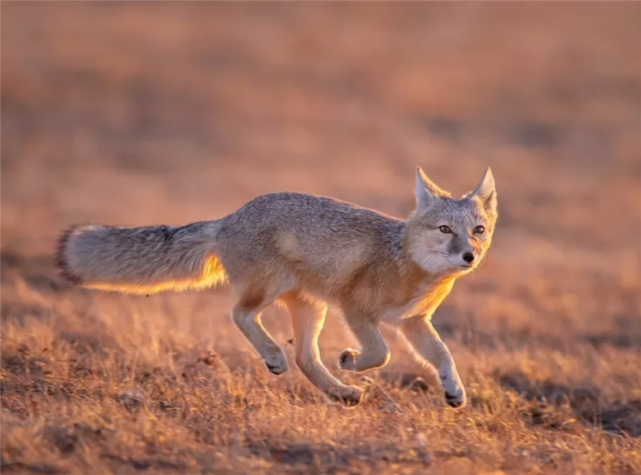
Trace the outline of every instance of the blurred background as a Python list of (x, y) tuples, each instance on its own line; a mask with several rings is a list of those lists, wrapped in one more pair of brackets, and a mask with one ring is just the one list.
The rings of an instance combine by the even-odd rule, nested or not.
[[(518, 374), (539, 382), (560, 377), (566, 388), (589, 385), (603, 404), (641, 398), (637, 367), (641, 360), (640, 244), (641, 228), (641, 4), (634, 2), (278, 3), (14, 2), (2, 4), (2, 229), (3, 325), (43, 324), (62, 339), (69, 328), (106, 332), (105, 320), (128, 326), (126, 306), (135, 304), (141, 322), (152, 321), (159, 340), (174, 338), (179, 329), (192, 341), (225, 354), (226, 346), (243, 341), (226, 317), (231, 302), (226, 290), (158, 297), (155, 301), (70, 290), (57, 278), (50, 262), (56, 236), (71, 223), (90, 221), (122, 225), (177, 224), (219, 218), (260, 193), (291, 190), (330, 195), (402, 217), (413, 210), (414, 165), (420, 165), (437, 184), (459, 196), (474, 186), (489, 165), (498, 183), (500, 221), (485, 266), (461, 282), (434, 318), (462, 368), (463, 380), (480, 383), (488, 378), (505, 388), (531, 389)], [(349, 337), (327, 329), (321, 341), (332, 362)], [(277, 310), (268, 310), (266, 320), (282, 342), (288, 338), (287, 319)], [(52, 304), (41, 303), (51, 297), (83, 308), (79, 321)], [(639, 435), (641, 405), (621, 415)], [(115, 301), (124, 304), (106, 317)], [(135, 347), (144, 352), (143, 335)]]
[(2, 51), (2, 226), (4, 247), (47, 253), (53, 236), (70, 222), (90, 220), (122, 224), (181, 223), (225, 215), (256, 194), (292, 189), (329, 194), (403, 216), (412, 208), (413, 167), (418, 164), (440, 185), (460, 195), (474, 185), (487, 165), (494, 168), (499, 188), (502, 222), (498, 238), (541, 240), (572, 253), (615, 241), (617, 254), (636, 247), (639, 228), (639, 178), (641, 174), (639, 57), (641, 52), (640, 7), (634, 3), (548, 4), (298, 4), (162, 3), (152, 6), (134, 2), (23, 4), (16, 2), (3, 6)]

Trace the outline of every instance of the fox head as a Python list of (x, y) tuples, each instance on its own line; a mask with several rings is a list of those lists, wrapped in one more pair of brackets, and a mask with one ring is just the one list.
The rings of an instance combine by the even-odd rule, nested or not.
[(431, 273), (439, 273), (459, 275), (471, 271), (480, 263), (490, 245), (497, 218), (497, 196), (492, 171), (488, 168), (476, 188), (459, 199), (455, 199), (447, 192), (441, 189), (426, 176), (420, 167), (417, 167), (415, 192), (416, 202), (416, 209), (407, 221), (407, 235), (409, 252), (413, 260), (425, 270)]

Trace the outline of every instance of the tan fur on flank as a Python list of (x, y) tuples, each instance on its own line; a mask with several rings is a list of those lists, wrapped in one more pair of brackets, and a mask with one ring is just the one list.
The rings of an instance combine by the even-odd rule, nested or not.
[(309, 380), (331, 398), (347, 405), (357, 405), (362, 399), (362, 389), (342, 384), (322, 365), (316, 341), (323, 324), (328, 302), (338, 305), (343, 311), (346, 322), (362, 346), (359, 350), (347, 349), (340, 354), (339, 365), (344, 370), (363, 371), (385, 365), (391, 356), (378, 328), (384, 323), (397, 326), (417, 357), (438, 371), (448, 404), (458, 408), (465, 404), (465, 392), (451, 354), (430, 323), (431, 315), (451, 290), (455, 279), (473, 270), (483, 258), (490, 245), (497, 217), (495, 184), (489, 168), (474, 191), (457, 200), (432, 182), (417, 168), (415, 191), (417, 207), (407, 219), (403, 220), (335, 199), (299, 193), (275, 193), (255, 198), (233, 213), (217, 220), (195, 223), (183, 227), (159, 226), (132, 228), (92, 225), (75, 226), (64, 233), (59, 242), (57, 264), (65, 278), (86, 288), (148, 294), (166, 290), (200, 289), (228, 281), (238, 298), (231, 317), (273, 374), (280, 374), (288, 370), (285, 353), (261, 324), (260, 317), (263, 309), (277, 300), (285, 304), (291, 314), (296, 344), (296, 363)]

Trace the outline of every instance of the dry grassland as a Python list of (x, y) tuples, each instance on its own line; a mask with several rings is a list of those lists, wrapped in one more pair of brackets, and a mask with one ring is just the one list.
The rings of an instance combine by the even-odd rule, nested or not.
[[(74, 2), (2, 2), (2, 263), (1, 441), (3, 473), (209, 473), (213, 474), (402, 473), (641, 473), (641, 120), (641, 3), (354, 3), (350, 4)], [(500, 221), (493, 246), (483, 267), (459, 282), (433, 319), (455, 357), (471, 402), (462, 412), (446, 409), (434, 378), (416, 366), (389, 334), (394, 356), (388, 367), (368, 374), (368, 382), (343, 373), (340, 377), (368, 388), (364, 404), (353, 411), (327, 404), (295, 368), (279, 378), (268, 373), (230, 321), (231, 298), (225, 287), (205, 292), (136, 297), (72, 289), (54, 274), (51, 251), (57, 234), (71, 223), (91, 221), (123, 225), (180, 224), (223, 216), (257, 194), (293, 189), (330, 195), (401, 216), (412, 211), (413, 166), (418, 163), (442, 186), (459, 195), (475, 184), (487, 164), (493, 168), (499, 192)], [(335, 372), (339, 351), (355, 344), (334, 311), (320, 339), (325, 363)], [(264, 322), (291, 355), (289, 318), (283, 309), (267, 309)]]

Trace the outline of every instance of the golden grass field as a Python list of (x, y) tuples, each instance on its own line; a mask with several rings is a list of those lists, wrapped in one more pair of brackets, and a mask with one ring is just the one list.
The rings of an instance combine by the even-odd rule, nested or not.
[[(641, 3), (351, 3), (63, 3), (2, 3), (2, 296), (1, 439), (2, 473), (406, 474), (641, 473)], [(279, 378), (269, 374), (228, 318), (233, 301), (227, 289), (137, 297), (75, 289), (57, 277), (52, 261), (56, 236), (70, 224), (89, 221), (122, 225), (181, 224), (224, 216), (258, 194), (288, 190), (327, 194), (402, 217), (412, 211), (414, 168), (419, 163), (435, 182), (459, 195), (476, 184), (486, 166), (492, 167), (498, 184), (500, 221), (485, 265), (458, 283), (433, 320), (453, 353), (471, 401), (461, 412), (446, 408), (434, 377), (411, 361), (390, 334), (393, 362), (364, 381), (345, 373), (339, 377), (367, 388), (364, 405), (350, 411), (327, 403), (295, 368)], [(355, 343), (333, 311), (321, 337), (323, 359), (334, 372), (339, 352)], [(289, 318), (283, 309), (269, 308), (264, 323), (291, 354)]]

